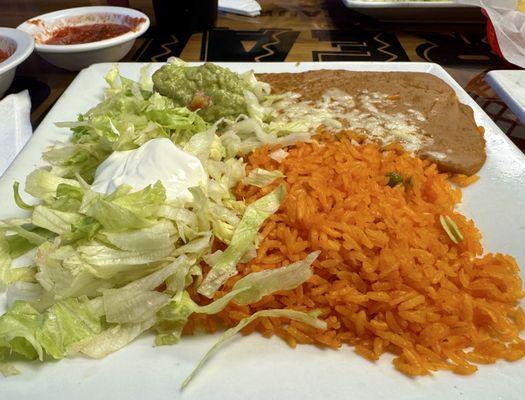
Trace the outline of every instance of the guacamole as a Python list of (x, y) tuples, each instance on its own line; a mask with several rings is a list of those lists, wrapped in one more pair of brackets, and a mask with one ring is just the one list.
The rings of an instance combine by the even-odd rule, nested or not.
[(223, 117), (234, 117), (247, 112), (247, 107), (243, 92), (247, 87), (246, 83), (241, 80), (238, 75), (226, 69), (213, 64), (206, 64), (196, 67), (191, 67), (171, 64), (167, 64), (153, 74), (154, 89), (161, 94), (174, 100), (175, 104), (179, 106), (185, 106), (193, 110), (198, 110), (199, 115), (208, 122), (213, 122)]

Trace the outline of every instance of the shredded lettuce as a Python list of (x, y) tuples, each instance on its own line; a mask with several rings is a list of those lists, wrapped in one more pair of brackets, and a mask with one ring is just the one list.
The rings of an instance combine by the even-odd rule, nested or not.
[(54, 237), (53, 233), (44, 229), (39, 229), (31, 225), (31, 219), (25, 219), (21, 220), (8, 220), (0, 221), (0, 232), (10, 232), (16, 235), (12, 235), (6, 236), (6, 240), (8, 241), (11, 255), (16, 251), (20, 251), (22, 254), (33, 246), (37, 246)]
[(0, 362), (4, 362), (14, 354), (29, 359), (38, 359), (42, 361), (46, 354), (56, 359), (63, 358), (69, 347), (102, 331), (102, 321), (91, 312), (87, 302), (75, 299), (68, 299), (56, 303), (44, 313), (40, 313), (28, 303), (23, 301), (17, 301), (11, 309), (0, 318)]
[(14, 182), (13, 187), (14, 198), (15, 202), (19, 208), (30, 211), (32, 211), (34, 207), (33, 206), (26, 203), (24, 201), (20, 195), (19, 190), (19, 182)]
[[(241, 258), (254, 243), (257, 231), (265, 218), (277, 209), (285, 193), (282, 187), (246, 208), (240, 207), (229, 191), (243, 174), (235, 175), (234, 163), (223, 166), (213, 165), (213, 182), (224, 189), (209, 187), (195, 189), (195, 202), (185, 206), (167, 201), (161, 182), (134, 193), (124, 186), (108, 196), (97, 194), (44, 170), (37, 173), (48, 185), (45, 191), (33, 191), (46, 203), (35, 206), (31, 219), (3, 221), (0, 239), (1, 278), (5, 285), (11, 284), (9, 297), (13, 307), (1, 319), (0, 340), (4, 363), (13, 353), (30, 359), (61, 358), (78, 352), (93, 357), (101, 357), (120, 348), (151, 327), (157, 330), (156, 344), (169, 344), (177, 341), (191, 313), (217, 313), (240, 294), (251, 292), (250, 299), (257, 299), (265, 293), (288, 288), (291, 282), (302, 283), (306, 275), (299, 273), (292, 280), (282, 279), (284, 285), (275, 285), (273, 276), (255, 278), (252, 283), (248, 282), (210, 305), (198, 307), (185, 291), (195, 277), (202, 276), (198, 261), (211, 254), (211, 240), (218, 222), (235, 228), (230, 246), (224, 253), (227, 257)], [(8, 238), (19, 234), (14, 242), (29, 243), (25, 236), (36, 242), (37, 250), (34, 267), (11, 269), (11, 247)], [(13, 271), (26, 271), (35, 283), (23, 284), (21, 272), (16, 275)], [(23, 227), (45, 230), (44, 237)], [(178, 234), (185, 229), (185, 240)], [(67, 203), (67, 211), (59, 210)]]
[(63, 235), (71, 232), (72, 229), (72, 225), (76, 224), (83, 218), (79, 213), (66, 212), (52, 209), (45, 206), (39, 205), (35, 207), (32, 216), (31, 221), (33, 225), (46, 229), (51, 232)]
[(314, 316), (306, 313), (293, 310), (279, 309), (273, 309), (259, 311), (250, 316), (240, 321), (238, 325), (225, 331), (214, 345), (206, 353), (192, 372), (182, 383), (181, 388), (184, 389), (189, 384), (211, 356), (217, 352), (220, 347), (253, 321), (261, 317), (286, 318), (304, 323), (312, 326), (318, 329), (326, 329), (326, 323), (318, 319)]
[(47, 203), (52, 202), (57, 194), (57, 190), (60, 185), (67, 185), (71, 187), (76, 187), (80, 188), (80, 184), (76, 180), (63, 178), (55, 174), (44, 168), (40, 168), (32, 172), (27, 176), (25, 184), (25, 191), (29, 194)]
[(50, 307), (43, 315), (42, 325), (36, 330), (36, 336), (46, 353), (56, 359), (63, 358), (72, 346), (76, 344), (92, 337), (102, 331), (104, 326), (101, 318), (94, 314), (90, 308), (88, 302), (70, 298), (59, 302)]
[(141, 323), (154, 318), (157, 311), (170, 301), (171, 295), (154, 290), (176, 272), (179, 265), (176, 263), (172, 263), (141, 279), (134, 281), (123, 287), (118, 289), (108, 289), (103, 291), (103, 298), (106, 320), (112, 323)]
[(278, 170), (270, 171), (259, 168), (256, 168), (250, 172), (248, 176), (242, 182), (247, 185), (252, 185), (261, 188), (270, 184), (275, 180), (285, 176)]
[(271, 153), (270, 153), (269, 157), (278, 162), (278, 163), (282, 163), (287, 156), (288, 156), (288, 152), (282, 149), (279, 149), (275, 151)]
[[(7, 305), (10, 309), (17, 300), (22, 300), (30, 302), (35, 301), (39, 301), (43, 294), (43, 290), (42, 286), (37, 283), (20, 280), (16, 280), (8, 287), (7, 294)], [(18, 268), (14, 271), (27, 268)], [(33, 269), (30, 271), (34, 273)]]
[(229, 246), (220, 256), (200, 286), (197, 292), (211, 298), (213, 295), (225, 281), (236, 274), (236, 266), (240, 259), (254, 242), (260, 227), (269, 216), (277, 211), (285, 195), (285, 187), (282, 185), (276, 189), (248, 206), (241, 220), (234, 231), (232, 239)]
[(253, 70), (249, 70), (249, 71), (239, 74), (239, 76), (245, 83), (248, 88), (257, 98), (257, 99), (262, 100), (266, 98), (271, 92), (271, 86), (267, 83), (260, 81), (256, 80), (255, 74)]
[(0, 362), (5, 362), (12, 353), (30, 359), (38, 358), (42, 361), (44, 351), (36, 336), (42, 324), (42, 317), (39, 312), (27, 303), (21, 301), (15, 303), (13, 307), (4, 314), (0, 319)]
[(168, 221), (163, 220), (158, 223), (148, 227), (135, 230), (128, 230), (120, 232), (101, 230), (101, 236), (104, 236), (108, 242), (122, 250), (132, 251), (133, 250), (146, 250), (152, 248), (160, 248), (168, 246), (173, 242), (172, 236), (176, 234), (176, 230), (172, 223)]
[(102, 102), (84, 114), (80, 115), (77, 121), (56, 123), (58, 127), (68, 128), (73, 132), (70, 143), (54, 147), (44, 153), (44, 159), (53, 166), (52, 171), (61, 176), (72, 179), (77, 173), (88, 183), (92, 183), (97, 166), (115, 150), (129, 150), (134, 149), (154, 138), (166, 137), (181, 145), (187, 142), (193, 134), (207, 130), (208, 125), (198, 114), (183, 107), (175, 107), (172, 100), (157, 93), (152, 90), (152, 83), (146, 72), (142, 72), (140, 83), (121, 77), (117, 67), (113, 67), (105, 78), (109, 86)]
[(9, 244), (7, 241), (4, 233), (0, 231), (0, 290), (4, 289), (7, 284), (11, 283), (10, 270), (11, 263), (10, 248)]
[(72, 348), (71, 349), (71, 353), (81, 353), (89, 357), (97, 359), (102, 358), (122, 348), (131, 342), (142, 333), (149, 329), (153, 326), (155, 319), (151, 319), (140, 323), (130, 324), (117, 324), (105, 330), (99, 334), (84, 342)]
[(187, 291), (182, 292), (158, 312), (158, 321), (154, 328), (157, 332), (156, 345), (174, 344), (179, 341), (184, 327), (190, 315), (194, 313), (205, 314), (215, 314), (220, 312), (232, 301), (242, 305), (254, 303), (258, 301), (263, 297), (278, 291), (293, 289), (308, 280), (312, 274), (311, 265), (320, 252), (315, 252), (308, 255), (306, 259), (277, 269), (249, 274), (237, 282), (231, 291), (208, 305), (200, 306), (193, 301)]
[[(243, 88), (237, 93), (243, 114), (211, 121), (208, 113), (190, 111), (154, 90), (152, 79), (146, 69), (142, 70), (138, 82), (122, 77), (115, 66), (106, 75), (107, 88), (102, 101), (73, 121), (56, 123), (72, 132), (68, 142), (52, 147), (43, 154), (49, 166), (35, 170), (27, 176), (24, 190), (31, 198), (24, 200), (17, 182), (13, 187), (14, 200), (27, 217), (0, 221), (0, 290), (7, 289), (8, 311), (0, 317), (0, 374), (11, 375), (18, 372), (10, 362), (19, 358), (34, 360), (59, 359), (77, 354), (100, 358), (120, 349), (149, 329), (156, 333), (155, 344), (162, 345), (177, 343), (192, 313), (217, 314), (231, 302), (244, 305), (253, 303), (272, 293), (297, 287), (310, 278), (312, 265), (319, 252), (308, 255), (306, 259), (274, 270), (253, 273), (238, 280), (231, 291), (207, 305), (197, 304), (189, 294), (197, 287), (199, 293), (211, 298), (225, 281), (237, 273), (237, 265), (255, 258), (259, 231), (264, 221), (277, 211), (285, 195), (284, 185), (249, 205), (235, 197), (234, 188), (240, 183), (263, 187), (284, 176), (281, 172), (256, 169), (246, 176), (244, 154), (262, 145), (284, 145), (309, 138), (303, 121), (278, 121), (273, 114), (276, 104), (284, 105), (290, 95), (271, 96), (269, 85), (258, 81), (252, 71), (231, 77)], [(96, 168), (114, 151), (136, 149), (152, 138), (170, 138), (176, 145), (199, 158), (208, 177), (206, 182), (190, 189), (192, 200), (169, 200), (162, 182), (155, 182), (139, 191), (124, 184), (107, 196), (90, 189)], [(192, 376), (222, 343), (260, 315), (296, 319), (320, 328), (325, 325), (311, 315), (289, 310), (269, 310), (255, 314), (227, 332), (203, 359)], [(171, 60), (179, 69), (187, 66), (178, 60)], [(212, 251), (221, 242), (225, 249)]]
[(122, 231), (132, 228), (136, 229), (151, 226), (153, 222), (150, 218), (156, 215), (161, 206), (163, 206), (166, 200), (165, 190), (161, 183), (157, 182), (156, 184), (148, 186), (141, 190), (133, 193), (129, 193), (130, 187), (121, 186), (120, 188), (109, 196), (104, 196), (91, 192), (87, 201), (82, 205), (81, 210), (85, 210), (86, 215), (93, 218), (99, 222), (105, 229), (113, 231)]
[(137, 323), (146, 321), (154, 317), (156, 312), (170, 301), (170, 296), (166, 294), (152, 290), (148, 291), (137, 291), (117, 289), (108, 289), (104, 291), (104, 301), (107, 321), (113, 323)]
[(317, 251), (308, 255), (306, 259), (280, 268), (252, 273), (237, 281), (233, 287), (232, 291), (248, 288), (250, 289), (235, 296), (235, 300), (238, 304), (243, 305), (250, 304), (258, 301), (266, 295), (270, 294), (276, 291), (292, 289), (298, 286), (307, 280), (312, 276), (311, 265), (321, 252)]

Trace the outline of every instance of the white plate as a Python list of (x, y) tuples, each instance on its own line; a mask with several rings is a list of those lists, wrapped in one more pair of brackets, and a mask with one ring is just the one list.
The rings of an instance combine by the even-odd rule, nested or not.
[(345, 5), (362, 13), (380, 20), (406, 22), (420, 21), (443, 22), (478, 22), (484, 18), (478, 8), (466, 5), (453, 3), (452, 1), (391, 1), (342, 0)]
[[(313, 346), (300, 346), (293, 351), (279, 339), (267, 340), (256, 334), (245, 337), (239, 337), (215, 355), (181, 396), (179, 385), (217, 336), (186, 337), (176, 346), (153, 348), (153, 336), (146, 335), (122, 350), (102, 360), (90, 360), (79, 358), (43, 364), (27, 363), (19, 366), (24, 370), (22, 375), (0, 380), (0, 399), (78, 400), (105, 399), (229, 399), (371, 399), (388, 398), (403, 399), (525, 399), (525, 360), (515, 363), (499, 362), (495, 365), (481, 366), (478, 373), (467, 378), (440, 371), (431, 377), (409, 378), (394, 370), (390, 357), (384, 357), (376, 363), (371, 363), (356, 355), (351, 348), (346, 346), (337, 351), (320, 349)], [(428, 72), (441, 78), (456, 90), (461, 101), (473, 107), (478, 124), (484, 126), (487, 143), (487, 162), (479, 173), (481, 180), (465, 190), (460, 210), (473, 219), (484, 234), (484, 244), (487, 251), (498, 251), (514, 255), (520, 264), (525, 266), (525, 247), (523, 241), (525, 230), (525, 157), (482, 110), (440, 66), (427, 63), (341, 63), (231, 63), (222, 65), (239, 72), (253, 69), (257, 72), (291, 72), (323, 68), (371, 71), (401, 71)], [(15, 180), (22, 181), (31, 170), (43, 164), (41, 153), (48, 146), (68, 138), (68, 130), (54, 127), (53, 122), (73, 119), (100, 101), (104, 85), (103, 77), (111, 64), (98, 64), (83, 70), (53, 107), (15, 162), (0, 179), (1, 208), (0, 218), (24, 214), (17, 210), (12, 200), (11, 187)], [(121, 71), (126, 76), (137, 79), (142, 63), (121, 64)], [(0, 297), (0, 303), (4, 305), (5, 297)]]
[(381, 1), (351, 0), (343, 0), (343, 3), (349, 7), (356, 8), (446, 8), (463, 7), (465, 6), (448, 1), (387, 1), (389, 0)]
[(522, 122), (525, 123), (525, 70), (495, 70), (487, 73), (486, 80), (493, 89)]

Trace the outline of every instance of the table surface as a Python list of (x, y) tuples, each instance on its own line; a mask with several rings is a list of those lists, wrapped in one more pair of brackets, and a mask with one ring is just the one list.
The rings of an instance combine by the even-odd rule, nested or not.
[[(173, 55), (188, 61), (234, 61), (238, 62), (297, 61), (425, 61), (439, 63), (454, 77), (494, 120), (519, 148), (525, 151), (525, 127), (485, 82), (484, 77), (489, 70), (516, 68), (501, 59), (491, 51), (486, 39), (484, 22), (472, 23), (389, 23), (376, 20), (345, 7), (340, 0), (302, 0), (298, 1), (278, 0), (261, 1), (263, 11), (259, 17), (247, 17), (219, 12), (216, 28), (204, 32), (194, 33), (165, 33), (153, 27), (138, 40), (123, 61), (155, 62), (164, 61)], [(54, 67), (34, 54), (19, 69), (10, 93), (28, 88), (32, 98), (33, 106), (31, 118), (34, 125), (39, 123), (77, 74)]]

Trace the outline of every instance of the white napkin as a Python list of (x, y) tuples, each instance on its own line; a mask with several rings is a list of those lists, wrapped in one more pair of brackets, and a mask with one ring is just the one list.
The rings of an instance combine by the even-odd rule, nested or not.
[(253, 16), (259, 16), (261, 11), (261, 7), (256, 0), (218, 0), (218, 8), (220, 11), (229, 12), (242, 15)]
[(0, 176), (4, 173), (16, 156), (22, 149), (32, 135), (32, 128), (30, 120), (31, 101), (28, 91), (26, 90), (16, 94), (11, 94), (0, 101), (0, 116), (1, 120), (0, 127)]
[(454, 0), (459, 4), (465, 4), (478, 6), (484, 8), (488, 15), (494, 27), (499, 46), (504, 57), (508, 61), (525, 69), (525, 13), (517, 10), (518, 3), (517, 0)]

